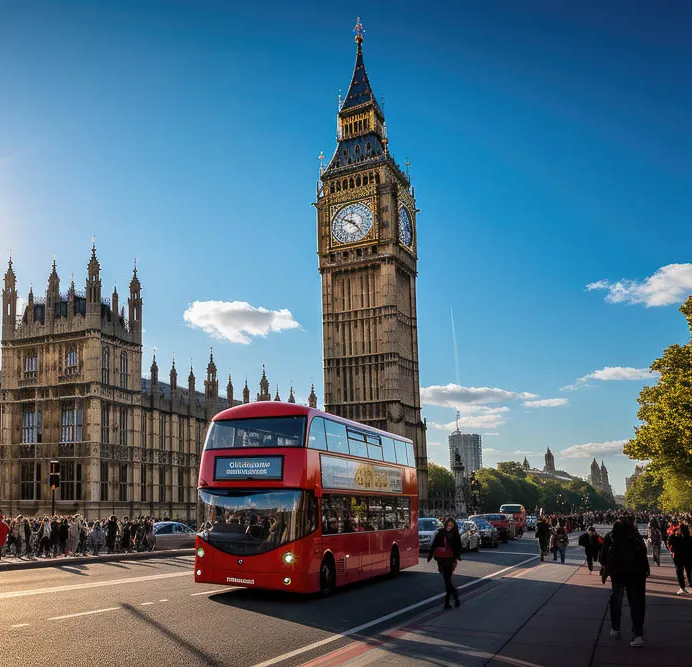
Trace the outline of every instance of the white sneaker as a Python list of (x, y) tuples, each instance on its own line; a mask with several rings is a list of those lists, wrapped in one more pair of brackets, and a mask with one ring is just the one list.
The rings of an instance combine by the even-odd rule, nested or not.
[(639, 636), (640, 637), (635, 637), (630, 643), (630, 647), (635, 647), (633, 648), (642, 647), (645, 645), (645, 641), (643, 637)]
[(610, 637), (614, 639), (620, 639), (621, 635), (621, 634), (620, 630), (617, 630), (611, 629), (610, 633)]
[(686, 590), (685, 588), (685, 593), (690, 594), (688, 595), (692, 595), (692, 589), (688, 588)]
[(680, 588), (676, 593), (676, 595), (682, 595), (686, 593), (687, 592), (686, 589)]

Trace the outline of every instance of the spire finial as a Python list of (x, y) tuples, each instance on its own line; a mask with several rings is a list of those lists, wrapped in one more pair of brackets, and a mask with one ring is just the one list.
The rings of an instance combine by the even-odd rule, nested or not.
[(359, 50), (363, 41), (363, 37), (365, 30), (361, 21), (361, 17), (357, 17), (357, 21), (355, 26), (353, 30), (356, 33), (355, 40), (358, 45)]
[(456, 431), (459, 431), (459, 426), (460, 412), (458, 409), (456, 412)]
[(156, 357), (157, 347), (155, 346), (153, 346), (153, 359), (154, 363), (156, 361)]
[(56, 269), (56, 254), (57, 253), (53, 252), (53, 256), (52, 267), (55, 272)]
[(12, 249), (10, 249), (9, 252), (9, 269), (12, 269), (13, 262), (12, 255)]
[(318, 158), (320, 161), (320, 174), (321, 176), (324, 171), (324, 155), (323, 151), (320, 151), (320, 155), (319, 153)]

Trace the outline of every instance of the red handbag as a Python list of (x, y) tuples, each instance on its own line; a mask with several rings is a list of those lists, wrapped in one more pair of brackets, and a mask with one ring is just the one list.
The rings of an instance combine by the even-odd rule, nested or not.
[(450, 559), (454, 557), (454, 553), (448, 546), (447, 542), (447, 538), (448, 537), (444, 536), (444, 547), (436, 547), (434, 554), (434, 558), (437, 560), (442, 559)]

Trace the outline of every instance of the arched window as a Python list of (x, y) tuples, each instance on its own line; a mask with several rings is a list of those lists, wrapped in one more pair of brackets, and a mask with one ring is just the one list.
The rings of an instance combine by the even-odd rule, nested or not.
[(110, 383), (110, 352), (108, 346), (104, 346), (102, 350), (102, 383), (106, 385)]
[(69, 347), (66, 354), (65, 360), (66, 370), (66, 374), (71, 375), (78, 373), (78, 356), (76, 348), (72, 347)]
[(349, 180), (349, 187), (352, 188), (354, 187), (354, 182), (352, 176)]
[(120, 358), (120, 384), (121, 388), (127, 389), (128, 381), (128, 363), (127, 352), (123, 351)]
[(355, 181), (356, 187), (360, 187), (361, 185), (361, 177), (359, 176), (356, 177), (356, 183)]

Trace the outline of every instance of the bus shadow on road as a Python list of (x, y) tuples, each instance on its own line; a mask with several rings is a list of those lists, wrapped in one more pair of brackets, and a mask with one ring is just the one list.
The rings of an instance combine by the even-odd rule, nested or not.
[[(442, 579), (437, 571), (407, 571), (394, 578), (382, 576), (347, 585), (337, 589), (331, 596), (307, 595), (245, 588), (209, 596), (209, 600), (214, 603), (261, 614), (333, 632), (341, 632), (367, 621), (406, 607), (420, 600), (443, 595)], [(477, 578), (462, 575), (453, 577), (455, 585), (460, 586)], [(429, 604), (440, 603), (437, 599)], [(364, 595), (367, 603), (364, 608)], [(415, 590), (415, 596), (410, 595)]]

